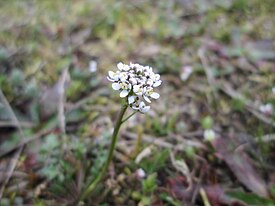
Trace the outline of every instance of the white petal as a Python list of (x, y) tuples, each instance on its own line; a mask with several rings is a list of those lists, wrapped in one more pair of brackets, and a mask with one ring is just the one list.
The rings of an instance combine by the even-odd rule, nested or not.
[(139, 91), (140, 86), (138, 85), (134, 85), (133, 88), (133, 90), (135, 93)]
[(136, 85), (137, 84), (137, 80), (134, 78), (130, 78), (129, 82), (133, 85)]
[(158, 93), (154, 92), (149, 96), (154, 99), (158, 99), (160, 96)]
[(116, 81), (107, 76), (107, 79), (112, 82)]
[(147, 80), (141, 79), (138, 80), (139, 85), (145, 85), (146, 81)]
[(135, 65), (131, 62), (130, 63), (130, 68), (134, 68)]
[(144, 95), (145, 96), (143, 96), (145, 100), (149, 103), (151, 103), (151, 101), (148, 97)]
[(92, 74), (93, 73), (97, 71), (97, 62), (93, 60), (89, 62), (89, 70)]
[(156, 81), (160, 80), (160, 75), (159, 74), (155, 74), (155, 79)]
[(157, 87), (161, 85), (162, 81), (160, 80), (156, 82), (153, 84), (153, 87)]
[(131, 104), (135, 101), (136, 97), (137, 96), (131, 96), (129, 97), (128, 98), (128, 103)]
[(114, 90), (119, 90), (121, 87), (119, 83), (114, 83), (113, 82), (112, 87)]
[(145, 95), (149, 87), (144, 87), (143, 90), (143, 92)]
[(108, 74), (110, 78), (114, 78), (115, 74), (113, 71), (109, 71)]
[(145, 106), (145, 107), (140, 109), (140, 112), (145, 113), (149, 111), (150, 110), (150, 106)]
[(119, 62), (117, 65), (118, 68), (121, 72), (123, 70), (124, 66), (122, 62)]
[(119, 79), (119, 75), (115, 75), (113, 79), (116, 81), (120, 80)]
[(123, 77), (121, 77), (119, 78), (121, 82), (125, 82), (127, 79)]
[(148, 79), (147, 82), (148, 85), (151, 86), (154, 84), (153, 80), (152, 79)]
[(123, 67), (124, 71), (129, 71), (130, 69), (131, 68), (127, 65), (124, 65), (124, 69)]
[(204, 138), (206, 141), (210, 141), (210, 142), (214, 140), (216, 136), (215, 133), (215, 131), (211, 129), (208, 129), (204, 131)]
[(130, 107), (135, 110), (139, 110), (139, 107), (134, 106)]
[(139, 105), (139, 108), (142, 108), (146, 106), (146, 105), (142, 100)]
[(126, 97), (129, 93), (130, 92), (126, 90), (122, 90), (120, 94), (121, 99), (122, 98)]

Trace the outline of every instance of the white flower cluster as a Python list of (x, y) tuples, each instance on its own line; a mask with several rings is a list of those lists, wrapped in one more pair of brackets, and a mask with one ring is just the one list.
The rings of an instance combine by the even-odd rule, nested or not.
[(145, 113), (149, 111), (150, 107), (146, 105), (142, 99), (151, 104), (151, 99), (157, 99), (161, 96), (158, 93), (154, 92), (154, 88), (160, 86), (162, 82), (160, 79), (160, 75), (153, 72), (151, 67), (147, 66), (144, 66), (137, 64), (130, 63), (130, 65), (127, 65), (120, 62), (117, 65), (118, 70), (115, 72), (109, 71), (107, 79), (112, 82), (112, 89), (120, 91), (120, 98), (125, 98), (126, 97), (131, 108), (135, 110), (142, 112), (140, 113)]

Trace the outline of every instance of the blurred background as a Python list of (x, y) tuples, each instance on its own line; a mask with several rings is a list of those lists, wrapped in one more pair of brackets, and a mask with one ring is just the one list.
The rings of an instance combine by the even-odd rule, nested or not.
[(155, 72), (160, 73), (163, 84), (158, 90), (161, 97), (151, 104), (152, 108), (147, 115), (137, 114), (123, 125), (112, 163), (105, 178), (88, 201), (86, 205), (113, 206), (151, 205), (160, 206), (203, 205), (251, 205), (270, 206), (275, 205), (274, 129), (275, 79), (275, 13), (274, 0), (160, 0), (156, 1), (142, 0), (55, 0), (0, 0), (0, 194), (0, 205), (73, 205), (89, 181), (96, 176), (105, 160), (115, 120), (121, 104), (119, 94), (113, 91), (106, 77), (109, 70), (115, 70), (117, 62), (132, 63), (152, 66)]

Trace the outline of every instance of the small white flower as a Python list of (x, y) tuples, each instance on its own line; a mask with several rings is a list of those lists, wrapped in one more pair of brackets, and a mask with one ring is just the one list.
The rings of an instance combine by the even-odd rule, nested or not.
[(114, 83), (112, 84), (112, 88), (115, 90), (121, 90), (120, 97), (122, 98), (126, 97), (129, 93), (131, 89), (132, 85), (127, 82), (121, 82), (119, 83)]
[(150, 97), (154, 99), (158, 99), (160, 96), (158, 93), (154, 92), (154, 91), (152, 87), (148, 87), (144, 88), (143, 94), (144, 94), (143, 96), (146, 101), (150, 103), (151, 103), (151, 100), (148, 98)]
[(117, 65), (118, 69), (121, 71), (128, 71), (130, 68), (128, 65), (124, 64), (121, 62), (120, 61)]
[(141, 96), (143, 94), (143, 90), (141, 86), (142, 85), (134, 85), (133, 87), (133, 91), (136, 95)]
[(134, 103), (138, 98), (137, 96), (130, 96), (129, 95), (128, 100), (129, 105)]
[(216, 136), (215, 132), (213, 131), (215, 130), (209, 129), (208, 129), (204, 131), (204, 138), (206, 141), (210, 141), (210, 142), (214, 140)]
[(149, 78), (154, 75), (154, 74), (151, 67), (148, 66), (144, 68), (144, 75), (148, 78)]
[(138, 83), (137, 79), (133, 77), (132, 76), (129, 80), (129, 82), (133, 85), (137, 85)]
[(158, 74), (154, 74), (154, 73), (150, 75), (150, 78), (155, 82), (160, 80), (160, 75)]
[(150, 73), (150, 78), (153, 82), (152, 86), (155, 87), (157, 87), (161, 85), (162, 81), (160, 79), (160, 75), (158, 74), (153, 74), (155, 73), (151, 74)]
[(89, 62), (89, 70), (92, 74), (93, 73), (97, 71), (97, 62), (93, 60)]
[(141, 113), (145, 113), (149, 111), (150, 110), (150, 106), (146, 106), (146, 105), (143, 101), (141, 102), (140, 102), (139, 106), (139, 110)]
[(113, 82), (112, 87), (114, 90), (118, 90), (121, 89), (120, 83), (114, 83)]
[(108, 74), (110, 76), (107, 76), (107, 79), (112, 82), (118, 81), (119, 79), (120, 72), (117, 71), (116, 73), (112, 71), (109, 71)]
[(120, 97), (123, 98), (127, 96), (131, 90), (132, 89), (132, 85), (127, 82), (121, 82), (120, 85), (122, 90), (120, 94)]
[(146, 83), (147, 85), (151, 87), (152, 85), (153, 87), (154, 81), (152, 79), (148, 79)]
[(162, 81), (161, 80), (157, 80), (153, 85), (153, 87), (157, 87), (161, 85)]
[(269, 104), (262, 105), (261, 104), (259, 108), (260, 112), (261, 112), (266, 115), (272, 115), (273, 113), (273, 108), (272, 104), (268, 103)]
[(138, 64), (134, 64), (130, 63), (130, 68), (131, 68), (135, 70), (137, 74), (141, 74), (144, 70), (144, 67), (142, 65)]
[(182, 69), (180, 76), (181, 80), (184, 81), (185, 81), (189, 78), (193, 71), (193, 68), (190, 66), (184, 66)]
[(146, 177), (146, 175), (145, 171), (141, 168), (137, 169), (139, 170), (135, 170), (137, 171), (135, 172), (137, 177), (140, 179), (142, 179)]
[(127, 72), (121, 72), (119, 75), (119, 79), (123, 82), (125, 82), (128, 78), (129, 76)]

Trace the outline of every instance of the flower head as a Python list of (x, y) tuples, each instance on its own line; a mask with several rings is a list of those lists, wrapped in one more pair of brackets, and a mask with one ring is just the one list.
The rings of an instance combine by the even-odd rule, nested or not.
[(182, 81), (187, 81), (192, 73), (193, 72), (193, 68), (190, 66), (184, 66), (181, 71), (180, 77)]
[(107, 79), (112, 82), (112, 89), (120, 91), (120, 98), (127, 98), (127, 101), (130, 107), (142, 113), (146, 113), (150, 110), (150, 106), (147, 106), (142, 99), (151, 104), (151, 99), (157, 99), (161, 96), (156, 92), (154, 90), (155, 88), (161, 85), (162, 81), (160, 79), (160, 75), (154, 73), (152, 67), (147, 66), (143, 66), (139, 64), (130, 63), (130, 65), (127, 65), (120, 62), (117, 65), (117, 71), (109, 71)]
[(204, 138), (206, 141), (210, 141), (210, 142), (214, 140), (216, 137), (215, 131), (211, 129), (207, 129), (206, 131), (205, 129), (203, 136), (204, 134)]
[(273, 107), (272, 104), (268, 103), (269, 104), (262, 105), (261, 104), (259, 108), (260, 112), (261, 112), (266, 115), (272, 115), (273, 111)]
[(146, 175), (145, 171), (141, 168), (137, 169), (139, 170), (136, 170), (135, 174), (138, 179), (142, 179), (146, 177)]

